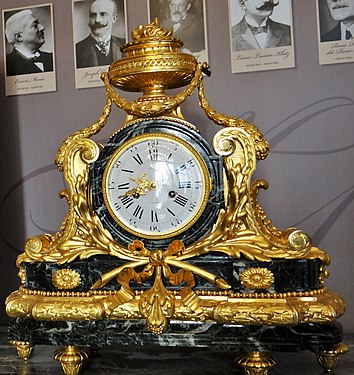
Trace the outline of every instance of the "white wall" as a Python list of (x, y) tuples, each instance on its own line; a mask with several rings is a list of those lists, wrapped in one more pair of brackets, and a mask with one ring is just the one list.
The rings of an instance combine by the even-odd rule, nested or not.
[[(245, 117), (255, 123), (267, 137), (273, 149), (267, 160), (259, 163), (255, 177), (269, 180), (270, 190), (261, 193), (261, 201), (268, 215), (279, 228), (296, 225), (311, 234), (317, 246), (327, 251), (332, 258), (328, 286), (342, 294), (348, 302), (348, 311), (341, 320), (347, 332), (354, 330), (353, 310), (354, 306), (354, 258), (353, 254), (354, 176), (353, 172), (354, 150), (354, 113), (353, 64), (320, 66), (318, 62), (315, 1), (293, 0), (294, 31), (296, 54), (296, 68), (263, 72), (232, 74), (230, 66), (228, 11), (227, 0), (206, 0), (211, 77), (205, 79), (205, 90), (210, 103), (217, 111)], [(0, 160), (0, 268), (1, 301), (19, 285), (15, 263), (16, 256), (23, 251), (23, 243), (28, 236), (57, 230), (67, 210), (66, 203), (57, 199), (57, 193), (63, 185), (62, 174), (56, 171), (52, 164), (58, 147), (69, 134), (95, 121), (101, 114), (105, 100), (104, 90), (100, 88), (76, 90), (74, 84), (71, 0), (53, 0), (57, 74), (57, 91), (52, 93), (5, 97), (4, 92), (3, 61), (0, 61), (0, 116), (1, 124), (0, 149), (2, 153)], [(194, 94), (183, 106), (185, 117), (198, 125), (204, 135), (210, 139), (218, 128), (207, 120), (196, 104), (197, 100)], [(148, 22), (146, 0), (128, 0), (128, 31)], [(106, 139), (123, 121), (125, 115), (115, 108), (107, 126), (96, 139)], [(41, 0), (1, 0), (0, 10), (47, 3)], [(1, 321), (6, 322), (4, 312)]]

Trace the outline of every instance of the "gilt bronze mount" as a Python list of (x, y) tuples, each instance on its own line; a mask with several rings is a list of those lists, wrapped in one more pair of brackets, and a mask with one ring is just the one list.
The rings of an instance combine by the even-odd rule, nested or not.
[[(139, 342), (156, 344), (193, 345), (234, 351), (237, 364), (245, 369), (246, 374), (266, 374), (276, 363), (266, 352), (286, 350), (313, 350), (323, 368), (332, 369), (336, 366), (339, 355), (346, 352), (341, 325), (335, 320), (345, 312), (345, 302), (342, 297), (325, 286), (330, 259), (326, 252), (312, 245), (309, 235), (296, 228), (278, 229), (272, 225), (257, 200), (260, 190), (269, 187), (265, 180), (251, 181), (257, 160), (266, 159), (270, 145), (256, 126), (242, 119), (218, 113), (209, 105), (204, 92), (203, 77), (210, 74), (208, 65), (181, 51), (182, 43), (155, 21), (151, 24), (139, 27), (132, 32), (132, 41), (122, 48), (123, 58), (114, 62), (102, 77), (106, 90), (106, 103), (101, 117), (93, 124), (69, 136), (60, 147), (54, 161), (69, 186), (59, 193), (68, 203), (68, 211), (58, 232), (31, 237), (27, 240), (24, 252), (16, 259), (22, 286), (7, 298), (6, 309), (11, 319), (9, 338), (17, 348), (21, 357), (27, 360), (36, 344), (54, 344), (64, 347), (53, 355), (62, 365), (65, 374), (78, 374), (88, 357), (89, 347), (103, 347), (108, 344), (127, 345)], [(136, 155), (137, 168), (149, 158), (151, 171), (162, 159), (167, 163), (178, 143), (192, 159), (172, 171), (176, 174), (199, 165), (203, 181), (177, 180), (177, 184), (156, 207), (163, 206), (166, 200), (180, 207), (181, 217), (171, 223), (182, 230), (166, 230), (166, 235), (140, 235), (139, 220), (143, 220), (150, 202), (158, 199), (158, 191), (163, 191), (163, 184), (143, 173), (121, 167), (119, 157), (144, 142), (155, 147), (154, 139), (163, 140), (165, 149), (153, 152), (144, 160)], [(186, 121), (179, 106), (196, 90), (198, 94), (200, 106), (211, 121), (221, 126), (210, 146), (202, 137), (197, 126)], [(113, 104), (127, 113), (126, 120), (104, 147), (90, 139), (106, 125)], [(101, 191), (111, 180), (106, 176), (114, 167), (132, 174), (126, 182), (119, 182), (117, 191), (124, 190), (108, 210), (109, 199)], [(187, 192), (204, 187), (199, 206), (178, 192)], [(119, 95), (116, 89), (143, 93), (141, 97), (130, 102)], [(147, 232), (157, 230), (158, 213), (151, 209), (148, 214), (153, 225), (144, 224)], [(120, 210), (125, 210), (132, 215), (133, 220), (120, 226)], [(193, 211), (198, 206), (194, 218), (187, 220), (188, 225), (183, 226), (183, 210)], [(185, 87), (175, 96), (166, 95), (166, 89)], [(166, 206), (171, 216), (176, 216), (176, 210)]]

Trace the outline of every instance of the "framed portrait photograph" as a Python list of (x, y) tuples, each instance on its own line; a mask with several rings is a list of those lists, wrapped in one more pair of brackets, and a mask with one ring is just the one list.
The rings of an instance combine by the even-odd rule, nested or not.
[(292, 4), (291, 0), (229, 0), (230, 47), (231, 53), (231, 62), (232, 72), (236, 73), (287, 68), (291, 68), (295, 66), (292, 13)]
[(165, 29), (169, 29), (173, 31), (173, 36), (181, 40), (183, 43), (182, 51), (193, 54), (197, 60), (203, 62), (208, 60), (207, 34), (206, 21), (206, 13), (205, 0), (148, 0), (149, 23), (158, 18), (161, 27)]
[(73, 21), (73, 29), (75, 77), (76, 88), (85, 88), (103, 86), (100, 76), (103, 71), (107, 71), (110, 65), (116, 60), (122, 57), (121, 48), (126, 42), (127, 34), (126, 5), (126, 0), (74, 0), (72, 3)]
[(354, 25), (353, 21), (354, 17), (354, 0), (344, 0), (340, 3), (336, 1), (328, 0), (316, 0), (318, 38), (319, 58), (320, 65), (339, 63), (354, 62)]
[(5, 92), (7, 96), (56, 91), (55, 63), (54, 50), (53, 15), (52, 4), (43, 4), (13, 9), (3, 10), (4, 63), (5, 79)]

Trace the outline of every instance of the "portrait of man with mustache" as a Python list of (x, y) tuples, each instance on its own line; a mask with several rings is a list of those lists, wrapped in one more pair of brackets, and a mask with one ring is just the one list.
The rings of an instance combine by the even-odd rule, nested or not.
[(118, 10), (116, 2), (113, 0), (93, 0), (89, 6), (88, 23), (90, 30), (90, 34), (80, 41), (75, 45), (76, 55), (76, 68), (82, 68), (111, 65), (110, 64), (121, 57), (120, 47), (125, 43), (125, 39), (112, 35), (113, 24), (118, 20)]
[(34, 74), (53, 71), (53, 53), (39, 50), (45, 44), (45, 29), (32, 9), (23, 9), (13, 14), (6, 20), (5, 27), (5, 33), (7, 41), (11, 47), (11, 51), (6, 56), (6, 72), (7, 76), (12, 76), (26, 74)]
[(349, 40), (353, 39), (354, 35), (354, 0), (326, 0), (327, 5), (331, 16), (333, 21), (337, 22), (336, 26), (330, 30), (321, 34), (321, 42), (333, 41), (342, 40)]
[(270, 17), (272, 16), (274, 7), (278, 5), (280, 0), (238, 0), (240, 6), (244, 12), (244, 15), (240, 22), (233, 26), (231, 30), (232, 34), (232, 51), (238, 51), (260, 49), (279, 47), (291, 45), (291, 29), (289, 25), (273, 21)]
[(149, 0), (150, 14), (150, 19), (158, 18), (162, 28), (173, 30), (173, 36), (183, 41), (184, 45), (183, 48), (185, 52), (192, 53), (196, 53), (206, 49), (206, 45), (204, 29), (204, 23), (203, 0)]

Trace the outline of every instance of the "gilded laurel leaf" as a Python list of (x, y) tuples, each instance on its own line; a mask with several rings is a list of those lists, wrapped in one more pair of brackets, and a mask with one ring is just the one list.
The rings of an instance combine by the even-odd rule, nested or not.
[(316, 247), (311, 247), (310, 251), (309, 252), (306, 257), (309, 259), (320, 259), (323, 261), (324, 265), (328, 266), (330, 264), (331, 260), (328, 254), (324, 251)]
[(213, 247), (211, 251), (216, 251), (221, 252), (235, 258), (241, 258), (242, 254), (246, 259), (251, 260), (265, 261), (268, 262), (272, 260), (272, 258), (264, 253), (264, 249), (261, 248), (256, 245), (248, 244), (240, 245), (242, 244), (232, 245), (225, 243)]

